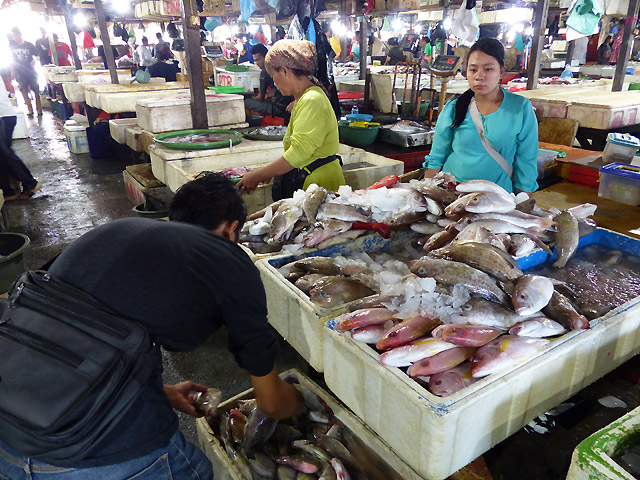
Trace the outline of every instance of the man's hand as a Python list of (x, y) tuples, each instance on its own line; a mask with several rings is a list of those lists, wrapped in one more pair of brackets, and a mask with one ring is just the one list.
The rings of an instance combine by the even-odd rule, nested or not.
[(164, 385), (164, 389), (166, 394), (169, 399), (171, 404), (174, 409), (195, 417), (202, 417), (203, 415), (196, 408), (192, 401), (192, 397), (189, 393), (193, 391), (206, 392), (208, 387), (190, 381), (186, 381), (175, 385)]
[(257, 171), (252, 171), (254, 172), (249, 172), (245, 173), (237, 185), (239, 189), (249, 192), (255, 190), (260, 183), (264, 181), (261, 174)]
[(286, 418), (299, 415), (304, 411), (305, 406), (303, 398), (293, 386), (283, 381), (279, 376), (275, 368), (270, 373), (265, 376), (261, 377), (250, 376), (258, 407), (270, 417), (278, 419)]

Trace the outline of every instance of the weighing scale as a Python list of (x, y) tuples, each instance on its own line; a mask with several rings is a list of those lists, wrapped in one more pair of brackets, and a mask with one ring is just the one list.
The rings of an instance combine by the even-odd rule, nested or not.
[(441, 89), (439, 99), (439, 109), (443, 108), (445, 103), (447, 87), (447, 83), (455, 76), (462, 65), (462, 58), (458, 56), (442, 55), (438, 55), (430, 67), (431, 76), (430, 85), (430, 89), (434, 90), (435, 79), (434, 76), (441, 77)]
[(216, 59), (223, 57), (223, 51), (221, 46), (214, 44), (210, 42), (204, 42), (203, 47), (207, 58), (213, 65), (213, 74), (209, 80), (211, 84), (215, 84), (216, 70)]

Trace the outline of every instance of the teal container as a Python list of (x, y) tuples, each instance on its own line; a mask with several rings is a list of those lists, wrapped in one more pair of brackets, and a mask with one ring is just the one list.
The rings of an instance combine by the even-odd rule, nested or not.
[(0, 293), (8, 292), (18, 276), (26, 271), (26, 267), (23, 253), (30, 243), (30, 239), (25, 235), (17, 233), (0, 233)]
[(379, 126), (357, 127), (349, 125), (350, 121), (338, 121), (340, 141), (348, 145), (358, 147), (371, 145), (376, 139), (379, 132)]

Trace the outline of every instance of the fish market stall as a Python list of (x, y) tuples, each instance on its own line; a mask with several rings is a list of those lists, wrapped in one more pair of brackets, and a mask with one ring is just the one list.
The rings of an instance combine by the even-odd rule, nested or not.
[[(308, 409), (294, 428), (283, 421), (269, 430), (274, 432), (261, 438), (255, 428), (257, 414), (252, 388), (218, 405), (215, 417), (204, 417), (197, 420), (197, 429), (200, 446), (212, 463), (215, 478), (222, 480), (245, 480), (256, 475), (265, 475), (269, 478), (277, 478), (296, 478), (296, 471), (308, 474), (316, 473), (324, 475), (328, 478), (355, 478), (360, 470), (373, 480), (421, 479), (419, 475), (405, 463), (373, 432), (361, 421), (328, 393), (297, 370), (291, 370), (280, 375), (303, 394)], [(265, 453), (263, 442), (267, 442), (266, 451), (271, 451), (268, 444), (284, 437), (291, 443), (293, 450), (274, 457)], [(315, 427), (317, 431), (312, 437), (307, 428)], [(352, 477), (339, 476), (344, 470)], [(328, 475), (335, 470), (333, 477)], [(312, 445), (311, 440), (319, 445)]]
[[(220, 171), (226, 168), (238, 167), (259, 168), (278, 159), (282, 154), (282, 143), (279, 148), (275, 148), (258, 151), (245, 151), (239, 156), (224, 149), (227, 153), (208, 157), (169, 161), (165, 163), (164, 182), (174, 191), (203, 171)], [(343, 170), (346, 183), (356, 189), (365, 188), (381, 178), (393, 174), (402, 174), (404, 163), (367, 152), (363, 150), (340, 144), (339, 153), (343, 161)], [(255, 190), (248, 194), (242, 196), (249, 213), (253, 213), (264, 208), (272, 203), (271, 184), (259, 185)], [(154, 175), (163, 175), (160, 168), (154, 167)]]

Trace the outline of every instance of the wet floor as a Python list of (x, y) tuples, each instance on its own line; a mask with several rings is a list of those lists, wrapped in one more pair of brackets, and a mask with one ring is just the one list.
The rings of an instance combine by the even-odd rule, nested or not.
[[(62, 123), (47, 111), (43, 117), (27, 119), (31, 139), (14, 141), (14, 149), (44, 186), (31, 200), (8, 202), (5, 209), (8, 217), (8, 230), (29, 235), (32, 244), (25, 254), (27, 269), (38, 268), (63, 250), (65, 246), (94, 227), (115, 219), (133, 215), (132, 206), (126, 197), (122, 176), (123, 168), (133, 162), (129, 152), (124, 151), (119, 157), (107, 160), (92, 159), (89, 154), (73, 155), (69, 153), (62, 131)], [(591, 386), (586, 388), (570, 401), (576, 405), (564, 414), (541, 423), (540, 434), (530, 430), (521, 430), (483, 455), (492, 476), (478, 476), (472, 478), (480, 479), (556, 480), (566, 478), (574, 447), (589, 435), (640, 405), (640, 360), (635, 358)], [(188, 379), (219, 388), (226, 398), (249, 388), (247, 374), (237, 366), (227, 349), (224, 332), (219, 332), (196, 351), (188, 353), (164, 353), (165, 382), (174, 383)], [(281, 370), (296, 367), (306, 370), (306, 364), (285, 342), (281, 342), (278, 365)], [(626, 403), (626, 408), (608, 408), (598, 404), (598, 399), (612, 394)], [(191, 440), (196, 441), (194, 422), (191, 418), (181, 415), (181, 428)], [(460, 480), (473, 477), (457, 476)], [(504, 411), (505, 417), (513, 412)]]

